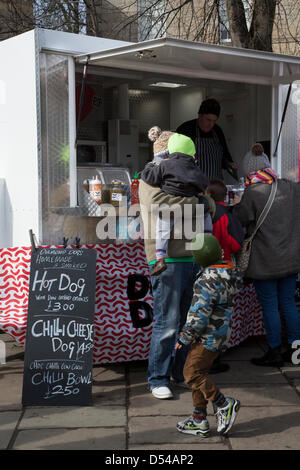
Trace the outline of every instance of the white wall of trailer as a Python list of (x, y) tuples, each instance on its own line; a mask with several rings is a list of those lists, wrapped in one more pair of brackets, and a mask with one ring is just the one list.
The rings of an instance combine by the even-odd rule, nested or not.
[(37, 133), (37, 96), (36, 73), (35, 32), (31, 31), (19, 36), (0, 42), (0, 85), (1, 89), (0, 114), (0, 178), (5, 179), (6, 204), (5, 212), (8, 218), (5, 239), (1, 239), (2, 246), (20, 246), (29, 244), (29, 228), (38, 234), (38, 215), (39, 193)]
[(6, 196), (2, 201), (0, 216), (1, 232), (0, 247), (21, 246), (30, 245), (29, 230), (32, 229), (39, 242), (42, 237), (41, 202), (41, 159), (39, 154), (40, 150), (40, 116), (39, 99), (40, 95), (39, 62), (39, 51), (44, 50), (69, 54), (79, 54), (94, 50), (109, 49), (128, 44), (126, 42), (46, 30), (37, 29), (0, 42), (0, 164), (1, 194)]
[(12, 219), (11, 214), (12, 210), (7, 190), (5, 179), (0, 178), (0, 234), (0, 247), (3, 247), (7, 246), (7, 241), (12, 239)]

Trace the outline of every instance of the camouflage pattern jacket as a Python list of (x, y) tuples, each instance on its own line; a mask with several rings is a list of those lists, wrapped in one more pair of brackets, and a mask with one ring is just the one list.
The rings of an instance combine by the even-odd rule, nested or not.
[(218, 351), (225, 350), (230, 337), (230, 332), (231, 318), (233, 311), (233, 297), (239, 290), (242, 286), (242, 278), (234, 268), (233, 264), (230, 262), (226, 264), (211, 266), (200, 271), (194, 285), (194, 294), (187, 318), (187, 320), (180, 335), (179, 343), (186, 345), (194, 341), (198, 341), (207, 349), (213, 351)]

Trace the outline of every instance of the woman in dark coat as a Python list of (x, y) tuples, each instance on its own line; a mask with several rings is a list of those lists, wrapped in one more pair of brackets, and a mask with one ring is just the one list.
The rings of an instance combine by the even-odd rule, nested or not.
[[(245, 276), (253, 280), (254, 286), (263, 311), (264, 323), (269, 349), (263, 357), (251, 359), (253, 364), (264, 366), (282, 366), (284, 360), (291, 362), (291, 357), (293, 352), (292, 345), (295, 340), (300, 340), (300, 316), (295, 303), (296, 278), (300, 270), (300, 183), (278, 178), (271, 168), (265, 168), (255, 171), (250, 173), (246, 179), (246, 189), (240, 202), (233, 208), (233, 212), (239, 219), (246, 230), (246, 236), (250, 236), (254, 229), (258, 218), (265, 205), (271, 191), (271, 186), (277, 178), (277, 189), (274, 201), (266, 218), (253, 239), (249, 265)], [(283, 355), (281, 349), (281, 320), (279, 310), (280, 309), (284, 318), (289, 346), (287, 350)]]

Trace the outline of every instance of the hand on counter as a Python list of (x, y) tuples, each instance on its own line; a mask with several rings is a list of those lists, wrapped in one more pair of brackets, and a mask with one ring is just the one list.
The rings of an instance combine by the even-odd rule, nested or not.
[(233, 200), (232, 201), (231, 206), (233, 206), (240, 203), (241, 199), (241, 197), (237, 195), (235, 195)]

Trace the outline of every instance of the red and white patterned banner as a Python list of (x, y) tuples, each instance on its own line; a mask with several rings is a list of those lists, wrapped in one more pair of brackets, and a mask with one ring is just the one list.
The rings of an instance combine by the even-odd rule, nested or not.
[[(130, 312), (130, 303), (135, 301), (129, 300), (127, 292), (129, 275), (143, 275), (149, 279), (149, 268), (146, 260), (143, 243), (83, 245), (82, 248), (96, 249), (97, 254), (95, 310), (94, 363), (99, 364), (147, 359), (150, 345), (152, 325), (137, 328), (133, 325), (132, 316)], [(21, 344), (25, 345), (30, 269), (31, 247), (18, 247), (0, 249), (0, 328)], [(243, 289), (235, 298), (235, 305), (232, 320), (232, 331), (230, 346), (235, 346), (250, 336), (264, 334), (264, 330), (261, 309), (255, 294), (254, 287), (250, 284)], [(153, 299), (149, 289), (141, 300), (153, 308)]]

